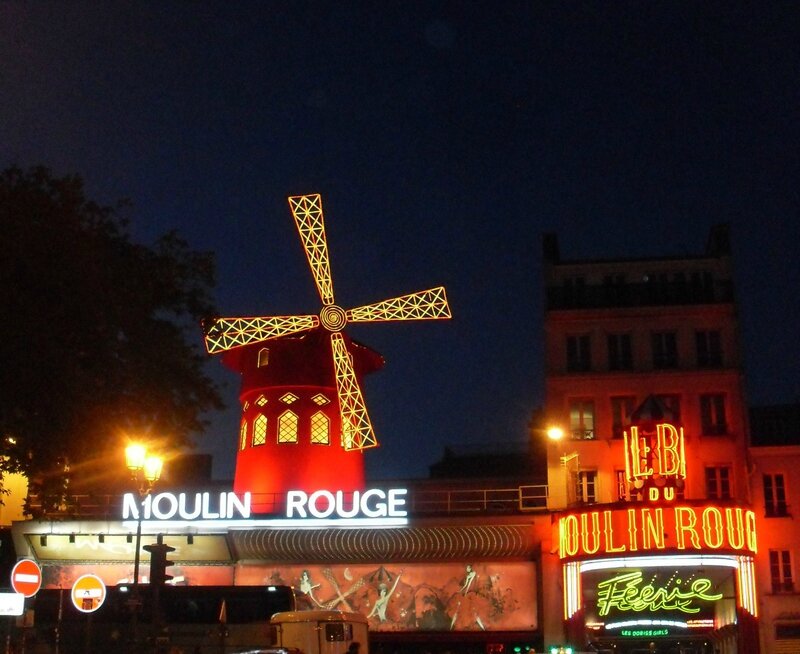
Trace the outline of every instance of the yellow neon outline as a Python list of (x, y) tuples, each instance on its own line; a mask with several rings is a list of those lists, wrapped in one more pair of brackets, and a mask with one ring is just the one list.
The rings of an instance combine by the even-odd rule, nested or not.
[(342, 334), (338, 332), (330, 334), (335, 368), (335, 374), (340, 406), (340, 413), (342, 425), (342, 444), (345, 450), (360, 450), (377, 446), (377, 442), (371, 422), (366, 410), (361, 391)]
[(348, 450), (359, 450), (376, 446), (377, 442), (349, 356), (343, 343), (334, 339), (334, 335), (345, 327), (348, 322), (384, 322), (389, 321), (447, 319), (452, 317), (443, 286), (413, 293), (350, 309), (346, 311), (335, 305), (321, 194), (289, 196), (288, 201), (323, 307), (319, 315), (217, 318), (204, 325), (206, 350), (212, 354), (275, 338), (322, 327), (331, 333), (333, 355), (341, 418), (342, 445)]

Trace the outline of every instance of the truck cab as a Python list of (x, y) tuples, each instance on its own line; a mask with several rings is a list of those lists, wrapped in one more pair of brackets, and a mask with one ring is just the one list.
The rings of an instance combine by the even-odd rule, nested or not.
[(303, 654), (369, 654), (368, 635), (368, 620), (362, 615), (357, 613), (326, 610), (315, 610), (311, 611), (296, 611), (275, 613), (270, 620), (271, 646), (276, 649), (297, 650)]

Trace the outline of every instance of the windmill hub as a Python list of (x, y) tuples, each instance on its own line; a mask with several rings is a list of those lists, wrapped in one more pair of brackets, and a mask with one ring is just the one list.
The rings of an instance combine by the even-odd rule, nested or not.
[(331, 304), (324, 307), (323, 308), (320, 314), (320, 321), (323, 327), (329, 331), (334, 332), (341, 331), (345, 326), (347, 322), (346, 312), (339, 306)]

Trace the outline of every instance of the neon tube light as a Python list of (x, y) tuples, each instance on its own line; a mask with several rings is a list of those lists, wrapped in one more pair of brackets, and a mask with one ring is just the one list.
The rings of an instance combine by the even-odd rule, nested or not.
[(606, 623), (605, 627), (607, 630), (612, 629), (616, 629), (639, 626), (671, 626), (681, 628), (688, 628), (688, 624), (686, 622), (667, 620), (661, 620), (642, 619), (638, 620), (634, 620), (610, 623)]
[(580, 573), (596, 570), (602, 570), (620, 568), (634, 568), (673, 567), (695, 567), (710, 566), (739, 568), (739, 557), (719, 555), (691, 555), (685, 556), (639, 557), (627, 557), (616, 559), (602, 559), (591, 561), (580, 562)]

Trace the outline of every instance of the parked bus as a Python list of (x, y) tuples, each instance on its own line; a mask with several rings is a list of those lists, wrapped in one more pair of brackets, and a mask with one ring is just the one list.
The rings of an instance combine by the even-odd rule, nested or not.
[(104, 604), (93, 614), (81, 613), (71, 603), (69, 590), (46, 589), (40, 591), (33, 600), (34, 626), (26, 635), (29, 651), (54, 652), (61, 654), (82, 654), (87, 651), (99, 651), (103, 648), (126, 646), (132, 640), (155, 646), (166, 652), (173, 648), (186, 654), (216, 654), (262, 647), (270, 643), (274, 632), (269, 623), (270, 617), (279, 612), (293, 612), (305, 605), (290, 586), (164, 586), (159, 589), (157, 603), (151, 586), (145, 584), (139, 587), (140, 608), (133, 616), (133, 594), (130, 586), (109, 587)]

